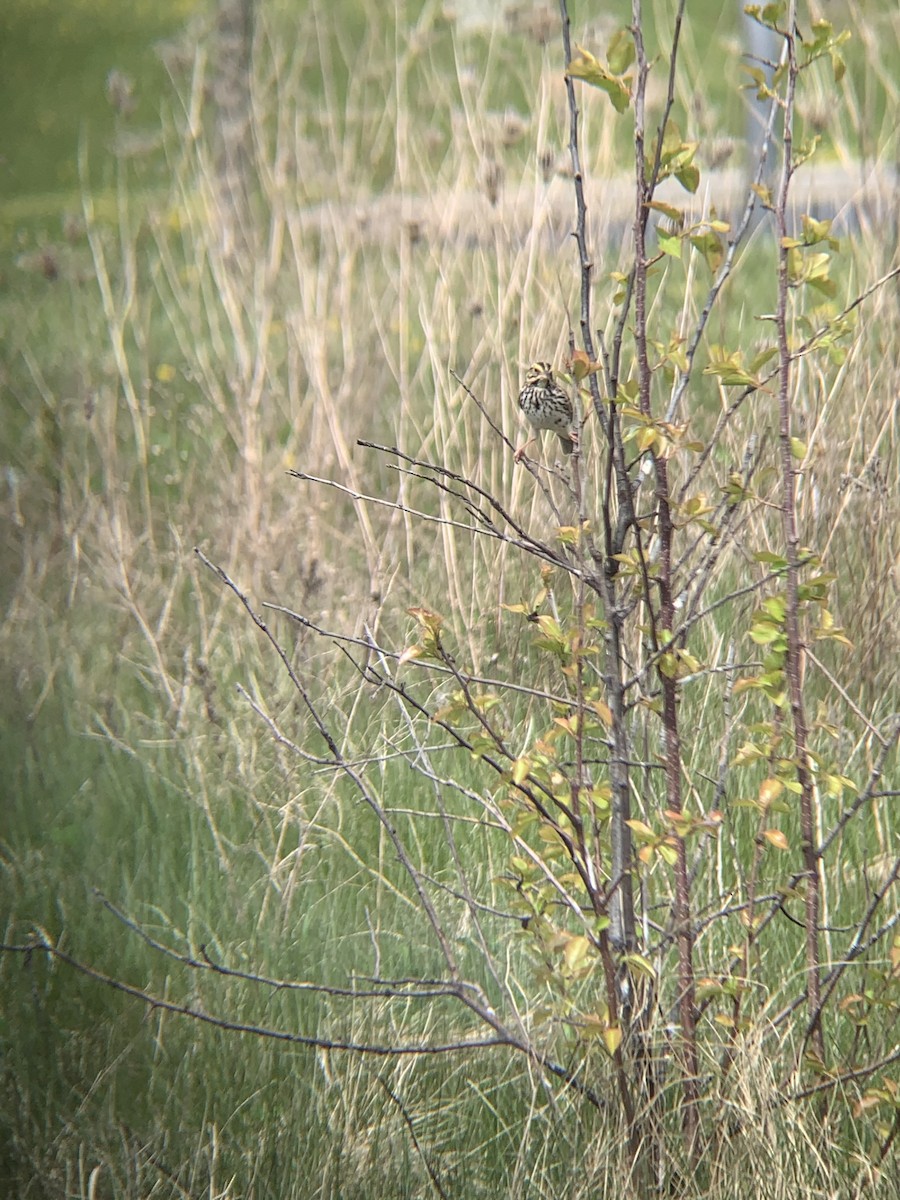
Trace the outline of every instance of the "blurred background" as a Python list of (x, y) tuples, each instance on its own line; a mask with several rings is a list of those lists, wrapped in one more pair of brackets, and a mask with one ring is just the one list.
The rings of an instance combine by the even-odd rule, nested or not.
[[(510, 451), (521, 435), (515, 400), (526, 363), (565, 358), (579, 290), (558, 11), (553, 5), (299, 0), (5, 0), (0, 15), (0, 892), (7, 944), (41, 930), (78, 958), (149, 991), (270, 1025), (359, 1036), (420, 1030), (424, 1017), (204, 980), (157, 954), (98, 903), (97, 889), (169, 945), (277, 976), (342, 982), (368, 968), (376, 926), (398, 974), (422, 970), (433, 950), (408, 910), (374, 822), (358, 813), (333, 778), (292, 757), (234, 688), (237, 682), (300, 743), (311, 731), (278, 662), (192, 549), (196, 544), (251, 596), (299, 610), (325, 630), (371, 631), (401, 648), (410, 637), (409, 605), (428, 604), (451, 616), (460, 656), (477, 671), (531, 652), (500, 606), (527, 601), (539, 583), (515, 553), (410, 514), (448, 515), (447, 501), (393, 471), (386, 455), (358, 447), (360, 437), (443, 464), (473, 479), (543, 530), (549, 511)], [(397, 1094), (449, 1186), (470, 1195), (589, 1195), (618, 1169), (574, 1100), (556, 1101), (520, 1060), (497, 1054), (393, 1067), (243, 1039), (168, 1018), (52, 964), (0, 956), (0, 1190), (11, 1196), (419, 1196), (429, 1184)], [(810, 454), (801, 485), (802, 536), (839, 572), (837, 616), (855, 646), (844, 689), (876, 725), (899, 707), (896, 661), (900, 648), (897, 282), (861, 307), (830, 366), (800, 365), (795, 413)], [(843, 248), (824, 292), (797, 317), (797, 337), (806, 336), (897, 263), (900, 12), (876, 0), (834, 0), (803, 13), (849, 30), (843, 74), (825, 60), (805, 75), (795, 139), (819, 148), (795, 179), (796, 211), (832, 218)], [(689, 3), (674, 117), (684, 138), (697, 141), (701, 188), (677, 202), (735, 217), (759, 135), (747, 53), (760, 54), (739, 4)], [(611, 327), (630, 223), (631, 120), (587, 88), (580, 92), (598, 326)], [(421, 804), (392, 754), (404, 736), (385, 699), (367, 695), (328, 642), (270, 612), (274, 628), (326, 711), (339, 713), (348, 752), (374, 755), (401, 808)], [(752, 234), (707, 340), (759, 352), (772, 330), (755, 318), (775, 309), (774, 244), (764, 223)], [(701, 309), (710, 275), (666, 262), (653, 309), (662, 343)], [(573, 39), (599, 55), (630, 17), (630, 3), (572, 4)], [(865, 846), (849, 846), (842, 866), (849, 897), (862, 865), (896, 854), (896, 817), (876, 809)], [(664, 101), (673, 4), (647, 4), (652, 111)], [(708, 489), (744, 454), (748, 431), (772, 431), (772, 409), (761, 395), (709, 471)], [(701, 439), (722, 412), (724, 389), (698, 372), (687, 416)], [(470, 869), (489, 892), (503, 860), (476, 845)], [(694, 714), (715, 770), (717, 710)], [(848, 725), (839, 752), (861, 769), (867, 752)], [(449, 852), (437, 834), (421, 850), (439, 877)], [(761, 1147), (745, 1170), (766, 1173), (781, 1154)], [(752, 536), (765, 546), (773, 517), (761, 511)], [(493, 423), (468, 399), (456, 376), (480, 398)], [(286, 472), (339, 481), (341, 492)], [(379, 509), (365, 495), (404, 505)]]

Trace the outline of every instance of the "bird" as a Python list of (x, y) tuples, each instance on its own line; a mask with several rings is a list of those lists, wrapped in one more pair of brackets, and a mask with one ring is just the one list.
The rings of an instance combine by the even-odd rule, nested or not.
[[(555, 381), (551, 364), (539, 360), (528, 368), (518, 399), (519, 407), (535, 431), (551, 430), (559, 436), (563, 451), (567, 456), (574, 451), (574, 433), (571, 427), (574, 415), (572, 404), (565, 390)], [(516, 460), (521, 461), (527, 448), (536, 438), (532, 437), (515, 453)]]

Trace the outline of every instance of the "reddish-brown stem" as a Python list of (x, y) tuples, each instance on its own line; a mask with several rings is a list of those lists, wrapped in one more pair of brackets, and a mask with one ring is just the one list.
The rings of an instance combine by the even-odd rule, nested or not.
[(787, 221), (788, 196), (793, 170), (793, 120), (796, 82), (799, 71), (795, 37), (795, 0), (789, 6), (786, 30), (787, 72), (784, 101), (783, 165), (775, 207), (775, 220), (778, 239), (778, 291), (776, 319), (779, 358), (778, 387), (779, 435), (782, 476), (782, 525), (787, 563), (785, 631), (787, 646), (785, 666), (794, 738), (797, 779), (800, 786), (800, 818), (804, 874), (806, 879), (805, 922), (806, 937), (807, 1003), (810, 1016), (810, 1041), (821, 1058), (823, 1050), (820, 997), (819, 917), (820, 907), (819, 858), (816, 843), (814, 796), (808, 757), (808, 728), (804, 700), (804, 649), (800, 625), (799, 576), (801, 568), (796, 506), (796, 470), (792, 440), (791, 385), (792, 356), (788, 327), (788, 304), (790, 273)]
[[(639, 408), (644, 416), (652, 419), (651, 374), (647, 344), (647, 287), (648, 265), (646, 248), (647, 204), (652, 183), (648, 183), (645, 161), (645, 95), (649, 66), (644, 45), (641, 0), (632, 0), (632, 30), (636, 52), (636, 77), (634, 89), (635, 132), (634, 309)], [(696, 1022), (689, 875), (685, 842), (679, 838), (675, 868), (674, 918), (678, 950), (679, 1014), (681, 1026), (683, 1063), (683, 1132), (690, 1157), (697, 1153), (698, 1112)], [(658, 635), (665, 642), (670, 640), (674, 624), (672, 564), (672, 543), (674, 528), (671, 518), (667, 464), (664, 455), (655, 455), (656, 501), (660, 551)], [(677, 680), (671, 670), (660, 670), (663, 707), (663, 727), (667, 806), (673, 812), (682, 812), (681, 779), (681, 750), (677, 706)], [(657, 162), (665, 126), (660, 129), (657, 148)]]
[[(609, 503), (604, 506), (604, 523), (606, 538), (606, 556), (590, 541), (586, 549), (598, 567), (595, 586), (602, 597), (610, 628), (606, 641), (606, 669), (604, 674), (608, 701), (613, 717), (612, 731), (613, 751), (610, 764), (610, 782), (613, 794), (613, 812), (610, 832), (612, 877), (621, 881), (610, 899), (611, 943), (617, 948), (633, 949), (635, 944), (635, 917), (631, 874), (632, 848), (631, 832), (626, 822), (632, 816), (628, 763), (629, 758), (622, 679), (622, 616), (617, 603), (616, 565), (612, 557), (622, 546), (615, 544), (616, 534), (609, 519)], [(583, 346), (590, 360), (596, 361), (591, 318), (591, 283), (593, 267), (587, 244), (587, 214), (579, 147), (578, 123), (579, 113), (572, 79), (566, 75), (566, 86), (570, 123), (569, 147), (576, 195), (576, 227), (574, 234), (578, 248), (581, 274), (581, 303), (580, 324)], [(624, 460), (614, 416), (607, 414), (601, 402), (597, 376), (593, 374), (588, 377), (593, 404), (609, 442), (610, 468), (616, 473), (618, 499), (630, 499), (627, 479), (623, 480)], [(560, 0), (563, 48), (567, 67), (571, 60), (570, 26), (566, 0)]]

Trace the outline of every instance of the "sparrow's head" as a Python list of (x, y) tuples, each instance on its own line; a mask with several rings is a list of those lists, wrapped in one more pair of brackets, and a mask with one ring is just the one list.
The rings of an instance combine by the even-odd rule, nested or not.
[(539, 361), (532, 364), (528, 369), (525, 380), (526, 385), (534, 386), (539, 384), (549, 386), (553, 381), (553, 371), (550, 363), (543, 361)]

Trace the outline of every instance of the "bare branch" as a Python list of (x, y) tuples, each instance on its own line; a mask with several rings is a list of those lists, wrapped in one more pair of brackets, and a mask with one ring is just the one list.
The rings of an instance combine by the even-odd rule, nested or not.
[(431, 1043), (381, 1044), (303, 1035), (284, 1030), (237, 1021), (205, 1012), (196, 1008), (164, 999), (89, 966), (42, 937), (27, 944), (0, 944), (0, 951), (32, 955), (36, 952), (43, 952), (92, 980), (135, 999), (153, 1009), (181, 1015), (228, 1032), (245, 1033), (265, 1039), (328, 1050), (355, 1052), (383, 1057), (400, 1057), (422, 1055), (436, 1055), (497, 1046), (516, 1046), (509, 1039), (501, 1035), (479, 1038), (467, 1038)]

